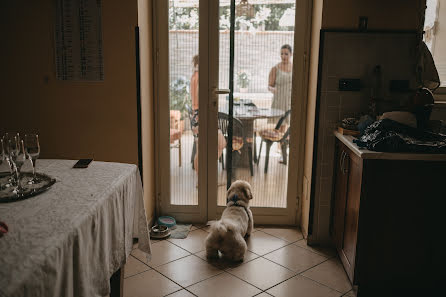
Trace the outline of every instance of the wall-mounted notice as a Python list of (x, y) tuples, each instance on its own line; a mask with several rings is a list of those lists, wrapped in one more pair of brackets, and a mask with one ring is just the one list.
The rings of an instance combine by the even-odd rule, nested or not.
[(55, 35), (56, 57), (56, 74), (58, 79), (63, 80), (100, 81), (104, 80), (103, 57), (102, 34), (101, 7), (101, 0), (57, 0), (56, 22)]

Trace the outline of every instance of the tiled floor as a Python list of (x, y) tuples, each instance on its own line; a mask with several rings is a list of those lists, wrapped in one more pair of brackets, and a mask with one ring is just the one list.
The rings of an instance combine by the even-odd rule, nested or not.
[(204, 241), (208, 233), (206, 226), (194, 226), (186, 239), (171, 239), (160, 241), (152, 241), (152, 259), (149, 263), (138, 249), (133, 250), (124, 269), (124, 297), (170, 296), (174, 297), (193, 296), (234, 296), (238, 297), (247, 296), (303, 296), (308, 297), (355, 296), (346, 274), (335, 252), (330, 249), (308, 247), (299, 230), (288, 228), (257, 228), (248, 240), (248, 250), (243, 263), (229, 263), (222, 260), (210, 262), (206, 260), (204, 248)]

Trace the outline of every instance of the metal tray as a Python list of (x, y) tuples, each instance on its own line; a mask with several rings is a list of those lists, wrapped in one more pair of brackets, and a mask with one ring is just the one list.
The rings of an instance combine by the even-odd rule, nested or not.
[(28, 183), (32, 178), (32, 172), (21, 172), (21, 178), (20, 183), (23, 189), (23, 191), (18, 194), (13, 191), (15, 187), (11, 187), (3, 188), (2, 185), (8, 184), (8, 179), (10, 178), (10, 174), (0, 174), (0, 203), (17, 201), (26, 199), (37, 195), (45, 191), (51, 187), (56, 181), (55, 179), (45, 174), (41, 173), (36, 173), (36, 177), (40, 180), (39, 183), (29, 185)]

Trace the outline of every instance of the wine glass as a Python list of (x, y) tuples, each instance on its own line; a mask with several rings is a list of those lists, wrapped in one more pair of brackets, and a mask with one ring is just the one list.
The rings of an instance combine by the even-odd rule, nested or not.
[(36, 161), (38, 158), (40, 154), (40, 149), (39, 138), (37, 134), (26, 134), (25, 137), (25, 149), (27, 157), (31, 162), (32, 163), (33, 171), (33, 175), (32, 179), (28, 181), (28, 184), (35, 184), (39, 182), (39, 180), (36, 176)]
[(0, 139), (1, 148), (0, 153), (0, 166), (2, 165), (4, 160), (5, 160), (5, 152), (3, 143), (3, 139), (4, 138)]
[(4, 150), (3, 157), (4, 161), (8, 164), (10, 175), (7, 182), (4, 186), (4, 188), (12, 187), (15, 183), (15, 178), (13, 174), (14, 172), (14, 164), (10, 156), (10, 144), (9, 144), (11, 140), (10, 133), (5, 133), (2, 138), (3, 146), (3, 152)]
[[(1, 146), (0, 155), (0, 166), (6, 161), (4, 145), (3, 137), (2, 139), (1, 137), (0, 142)], [(0, 184), (0, 190), (4, 190), (2, 189), (6, 188), (6, 184)]]
[(26, 160), (26, 156), (24, 148), (24, 144), (23, 140), (20, 140), (19, 136), (15, 136), (13, 139), (9, 140), (9, 149), (10, 159), (12, 162), (15, 174), (15, 189), (12, 191), (18, 195), (20, 195), (23, 190), (20, 183), (20, 174), (21, 168)]

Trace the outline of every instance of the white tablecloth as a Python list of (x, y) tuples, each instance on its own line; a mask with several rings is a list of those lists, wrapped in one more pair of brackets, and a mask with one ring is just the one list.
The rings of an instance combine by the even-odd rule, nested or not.
[(9, 203), (0, 203), (0, 221), (4, 221), (9, 227), (9, 232), (0, 239), (0, 297), (25, 296), (52, 296), (56, 297), (67, 296), (108, 296), (110, 288), (109, 279), (113, 273), (123, 266), (132, 249), (133, 226), (138, 226), (139, 248), (150, 255), (150, 243), (143, 203), (143, 196), (140, 175), (136, 165), (104, 162), (92, 162), (87, 169), (71, 169), (75, 161), (65, 160), (37, 160), (37, 170), (56, 178), (56, 183), (47, 191), (37, 196), (21, 201)]

